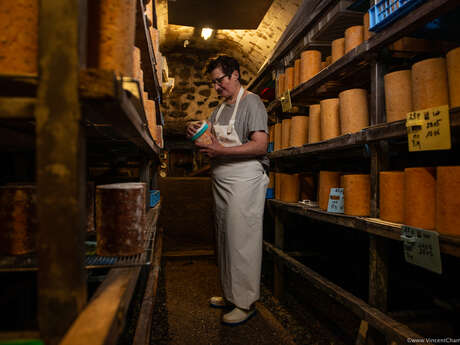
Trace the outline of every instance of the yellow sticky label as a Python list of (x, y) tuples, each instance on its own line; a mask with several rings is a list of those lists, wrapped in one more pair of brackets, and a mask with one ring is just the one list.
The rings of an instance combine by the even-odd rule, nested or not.
[(288, 89), (280, 98), (282, 109), (283, 112), (288, 112), (291, 110), (292, 106), (290, 94), (290, 92)]
[(411, 112), (406, 115), (406, 123), (408, 138), (408, 146), (410, 152), (417, 151), (440, 150), (451, 149), (451, 141), (450, 120), (449, 109), (448, 105), (440, 106)]

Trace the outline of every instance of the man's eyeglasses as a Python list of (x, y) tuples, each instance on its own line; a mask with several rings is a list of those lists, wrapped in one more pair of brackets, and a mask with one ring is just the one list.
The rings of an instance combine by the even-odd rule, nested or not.
[(217, 78), (213, 80), (211, 80), (211, 83), (215, 85), (216, 84), (221, 85), (225, 77), (229, 77), (229, 75), (224, 75), (224, 76)]

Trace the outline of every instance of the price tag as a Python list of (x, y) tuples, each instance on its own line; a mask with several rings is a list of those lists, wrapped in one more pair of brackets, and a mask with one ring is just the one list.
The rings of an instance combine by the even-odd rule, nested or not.
[(288, 112), (291, 110), (292, 106), (290, 94), (290, 92), (288, 89), (281, 97), (280, 99), (282, 107), (282, 111), (284, 112)]
[(336, 213), (344, 213), (344, 197), (343, 193), (344, 189), (342, 188), (331, 188), (330, 191), (327, 211), (329, 212)]
[(419, 266), (439, 274), (442, 274), (442, 269), (439, 245), (439, 235), (437, 232), (428, 230), (411, 227), (404, 225), (403, 224), (401, 238), (404, 243), (404, 248), (405, 260), (409, 263)]
[(411, 112), (407, 114), (406, 127), (407, 127), (409, 151), (445, 150), (451, 148), (450, 120), (449, 113), (449, 107), (447, 105)]

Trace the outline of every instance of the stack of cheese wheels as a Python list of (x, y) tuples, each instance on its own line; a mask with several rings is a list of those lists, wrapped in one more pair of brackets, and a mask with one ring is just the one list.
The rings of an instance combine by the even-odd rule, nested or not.
[(412, 98), (414, 111), (449, 104), (447, 74), (445, 58), (431, 58), (415, 63), (412, 67)]
[(309, 124), (308, 143), (313, 143), (321, 141), (321, 132), (320, 107), (319, 103), (314, 105), (309, 106)]
[(344, 38), (340, 38), (333, 41), (332, 42), (332, 48), (331, 62), (333, 63), (341, 58), (345, 53), (345, 42)]
[(446, 166), (437, 168), (436, 202), (436, 229), (440, 234), (460, 236), (460, 218), (458, 214), (460, 207), (460, 166)]
[(98, 68), (115, 71), (126, 76), (133, 76), (133, 54), (135, 35), (135, 26), (136, 2), (131, 0), (100, 0), (99, 26), (100, 30), (98, 40)]
[(283, 119), (282, 122), (282, 132), (281, 145), (281, 149), (288, 148), (289, 146), (290, 131), (291, 125), (291, 119)]
[(295, 80), (294, 71), (294, 67), (287, 67), (285, 73), (286, 77), (285, 82), (285, 90), (292, 90), (294, 87)]
[(299, 174), (287, 174), (281, 173), (281, 196), (280, 194), (281, 201), (293, 203), (299, 201), (299, 190), (300, 186), (299, 182)]
[(417, 168), (406, 168), (404, 171), (404, 184), (405, 188), (404, 197), (404, 224), (414, 227), (426, 229), (435, 229), (435, 219), (436, 209), (435, 205), (436, 195), (436, 185), (435, 168), (419, 167)]
[(387, 221), (399, 223), (404, 223), (404, 172), (400, 171), (384, 171), (379, 173), (379, 188), (380, 192), (379, 196), (380, 218)]
[(411, 75), (411, 70), (402, 70), (386, 74), (384, 77), (385, 101), (386, 109), (386, 118), (387, 122), (391, 122), (406, 119), (406, 113), (413, 111)]
[(145, 213), (146, 197), (146, 183), (119, 183), (121, 184), (101, 185), (96, 187), (96, 200), (97, 254), (103, 256), (129, 256), (143, 253), (144, 247)]
[(302, 146), (308, 142), (308, 116), (293, 116), (291, 120), (289, 140), (289, 147), (295, 147)]
[(19, 255), (34, 252), (36, 248), (37, 222), (37, 211), (36, 207), (37, 199), (36, 187), (32, 185), (23, 185), (21, 186), (4, 186), (0, 187), (0, 255)]
[(367, 91), (364, 89), (352, 89), (341, 92), (339, 95), (340, 113), (340, 122), (341, 134), (356, 133), (369, 125), (369, 119), (367, 95)]
[(344, 50), (345, 54), (347, 53), (356, 47), (363, 43), (364, 38), (363, 31), (363, 26), (357, 25), (359, 26), (352, 26), (345, 30), (345, 42), (344, 46), (345, 46)]
[(305, 174), (300, 174), (300, 199), (303, 200), (314, 200), (316, 199), (315, 195), (315, 182), (314, 177), (312, 174), (308, 174), (304, 173)]
[(320, 171), (319, 176), (319, 183), (318, 196), (319, 206), (321, 209), (326, 211), (328, 207), (329, 196), (331, 188), (340, 188), (340, 172), (326, 171)]
[(374, 33), (369, 30), (370, 25), (370, 21), (369, 12), (366, 12), (364, 16), (363, 17), (363, 35), (364, 41), (366, 41), (370, 39), (374, 34)]
[(348, 215), (359, 216), (370, 216), (370, 176), (366, 174), (351, 174), (342, 176), (342, 186), (344, 189), (344, 213)]
[(284, 73), (280, 73), (278, 76), (278, 98), (280, 98), (285, 91), (285, 78), (286, 78)]
[(274, 135), (274, 151), (280, 150), (282, 145), (282, 123), (277, 123), (275, 124)]
[(295, 87), (299, 85), (300, 85), (301, 81), (300, 80), (300, 67), (301, 61), (300, 59), (296, 59), (294, 65), (294, 83)]
[(275, 199), (280, 200), (281, 200), (281, 173), (275, 173)]
[(450, 106), (451, 108), (460, 107), (460, 47), (459, 47), (452, 50), (447, 53), (447, 60), (448, 80), (449, 86)]
[(38, 70), (38, 24), (39, 10), (38, 12), (39, 1), (35, 0), (26, 0), (16, 1), (2, 0), (0, 3), (0, 74), (36, 74)]
[(331, 139), (340, 135), (339, 116), (339, 98), (334, 98), (330, 99), (321, 100), (320, 102), (321, 136), (321, 140), (326, 140)]
[(305, 83), (318, 73), (321, 69), (321, 52), (316, 50), (306, 50), (301, 53), (300, 72), (300, 82)]

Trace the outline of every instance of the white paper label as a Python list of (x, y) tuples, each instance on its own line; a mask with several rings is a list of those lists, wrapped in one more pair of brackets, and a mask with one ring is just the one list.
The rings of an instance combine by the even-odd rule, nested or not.
[(439, 245), (439, 235), (437, 232), (428, 230), (411, 227), (404, 225), (403, 224), (401, 238), (404, 243), (404, 248), (405, 260), (409, 263), (419, 266), (439, 274), (442, 274), (442, 268)]
[(343, 193), (344, 189), (342, 188), (331, 188), (330, 191), (327, 211), (329, 212), (336, 213), (344, 213), (344, 200)]

